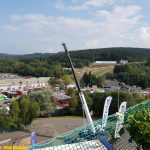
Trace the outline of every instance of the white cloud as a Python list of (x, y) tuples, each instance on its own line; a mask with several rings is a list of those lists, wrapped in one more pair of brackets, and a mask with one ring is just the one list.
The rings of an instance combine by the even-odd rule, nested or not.
[(108, 31), (119, 32), (120, 34), (126, 32), (130, 29), (134, 28), (138, 23), (141, 17), (140, 12), (141, 8), (138, 6), (132, 5), (130, 6), (125, 7), (121, 6), (116, 6), (113, 11), (104, 11), (106, 10), (98, 11), (97, 14), (98, 18), (99, 16), (103, 18), (104, 18), (103, 24), (105, 25), (103, 26), (107, 26)]
[(55, 4), (55, 8), (60, 9), (65, 9), (65, 5), (64, 5), (63, 1), (60, 0), (56, 2), (58, 3)]
[(20, 18), (20, 20), (25, 20), (22, 22), (24, 22), (21, 26), (27, 29), (32, 32), (44, 32), (48, 30), (51, 31), (59, 32), (64, 31), (64, 29), (69, 31), (69, 30), (71, 31), (80, 29), (85, 28), (85, 29), (90, 27), (95, 23), (90, 20), (83, 20), (79, 18), (75, 18), (59, 17), (48, 16), (37, 14), (28, 14), (24, 15), (16, 15), (16, 18)]
[(150, 47), (150, 26), (142, 26), (137, 30), (136, 34), (132, 37), (132, 39), (136, 44), (137, 46), (142, 47)]
[[(89, 19), (87, 20), (78, 18), (60, 17), (48, 16), (40, 14), (31, 14), (19, 15), (11, 16), (11, 18), (19, 18), (19, 20), (23, 20), (24, 24), (22, 25), (32, 31), (44, 31), (49, 29), (55, 31), (64, 31), (64, 29), (67, 31), (84, 30), (82, 31), (87, 30), (87, 32), (90, 32), (95, 34), (95, 32), (99, 32), (102, 27), (102, 30), (106, 30), (110, 32), (116, 32), (116, 31), (120, 33), (126, 32), (130, 29), (134, 28), (138, 23), (141, 17), (140, 12), (141, 8), (138, 6), (133, 5), (125, 7), (120, 6), (116, 6), (112, 11), (108, 11), (104, 10), (97, 11), (96, 20)], [(79, 32), (78, 34), (82, 33), (83, 32)]]
[(146, 41), (150, 42), (150, 27), (141, 27), (139, 31), (139, 37), (145, 41)]
[[(141, 39), (150, 46), (149, 40), (150, 36), (150, 28), (141, 27), (140, 24), (141, 13), (140, 15), (141, 7), (134, 5), (124, 7), (122, 6), (116, 6), (112, 11), (101, 10), (97, 11), (97, 15), (90, 19), (72, 18), (68, 17), (64, 17), (48, 16), (40, 14), (31, 14), (19, 15), (11, 16), (16, 23), (16, 20), (18, 24), (17, 28), (21, 28), (21, 31), (25, 31), (29, 34), (27, 38), (31, 36), (30, 49), (41, 49), (53, 51), (53, 52), (60, 51), (60, 43), (64, 41), (64, 42), (69, 43), (69, 47), (72, 49), (78, 49), (93, 48), (102, 47), (125, 46), (135, 46)], [(133, 37), (132, 39), (131, 41), (131, 37)]]
[(21, 19), (20, 16), (16, 15), (12, 15), (11, 17), (10, 15), (10, 19), (13, 21), (17, 21)]
[(9, 25), (4, 25), (3, 28), (8, 31), (15, 31), (13, 32), (18, 31), (21, 29), (15, 26)]
[(97, 7), (101, 6), (105, 4), (111, 4), (117, 1), (115, 0), (88, 0), (86, 1), (84, 2), (86, 3), (83, 3), (84, 6), (88, 8), (88, 7), (92, 6)]
[(94, 8), (92, 7), (96, 8), (106, 5), (110, 5), (115, 3), (119, 1), (123, 1), (121, 0), (86, 0), (80, 1), (82, 0), (78, 1), (80, 0), (72, 0), (72, 3), (74, 4), (67, 6), (66, 7), (62, 0), (59, 0), (55, 5), (56, 8), (59, 9), (65, 9), (75, 11), (82, 10), (86, 10), (90, 8)]

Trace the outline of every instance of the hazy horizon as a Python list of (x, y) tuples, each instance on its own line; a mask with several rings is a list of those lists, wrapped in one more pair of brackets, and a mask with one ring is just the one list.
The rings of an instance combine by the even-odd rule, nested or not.
[[(46, 53), (50, 54), (54, 54), (62, 52), (66, 52), (63, 50), (62, 51), (54, 52), (38, 52), (24, 53), (21, 54), (17, 53), (19, 54), (13, 53), (7, 53), (3, 52), (5, 53), (1, 52), (3, 53), (0, 52), (0, 54), (13, 55), (24, 55), (37, 54), (46, 54)], [(70, 51), (79, 51), (93, 49), (104, 49), (107, 48), (105, 49), (110, 48), (138, 48), (136, 49), (140, 48), (138, 49), (142, 48), (140, 49), (146, 49), (150, 50), (150, 48), (138, 47), (104, 47), (100, 48), (98, 47), (96, 48), (91, 48), (87, 49), (89, 48), (85, 49), (81, 49), (73, 50), (67, 49)]]

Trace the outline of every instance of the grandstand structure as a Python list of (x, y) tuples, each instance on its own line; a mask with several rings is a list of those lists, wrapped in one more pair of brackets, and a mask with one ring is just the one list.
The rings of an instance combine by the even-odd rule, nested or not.
[[(38, 150), (136, 150), (136, 146), (135, 142), (129, 143), (129, 136), (126, 132), (120, 136), (120, 138), (115, 139), (114, 137), (115, 131), (115, 127), (117, 119), (115, 114), (108, 116), (108, 120), (107, 125), (104, 131), (103, 131), (98, 127), (100, 127), (102, 123), (102, 119), (100, 119), (94, 122), (94, 126), (96, 131), (95, 133), (91, 132), (90, 127), (91, 129), (91, 125), (87, 125), (79, 128), (77, 128), (63, 135), (58, 136), (43, 142), (35, 145), (29, 148), (28, 150), (33, 150), (31, 149)], [(130, 115), (144, 108), (150, 108), (150, 100), (148, 100), (144, 102), (136, 105), (127, 109), (125, 113), (124, 121), (126, 121)]]

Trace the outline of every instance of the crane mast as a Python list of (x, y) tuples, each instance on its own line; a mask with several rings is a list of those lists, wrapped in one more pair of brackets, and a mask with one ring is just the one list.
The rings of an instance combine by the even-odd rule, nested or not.
[(85, 113), (88, 124), (92, 125), (93, 130), (94, 132), (94, 127), (92, 119), (87, 105), (84, 94), (83, 93), (81, 90), (80, 86), (75, 73), (72, 61), (70, 55), (68, 51), (65, 43), (62, 43), (62, 45), (65, 51), (67, 56), (68, 56), (68, 58), (72, 72), (75, 80), (76, 86), (79, 92), (79, 96), (81, 100), (82, 105)]

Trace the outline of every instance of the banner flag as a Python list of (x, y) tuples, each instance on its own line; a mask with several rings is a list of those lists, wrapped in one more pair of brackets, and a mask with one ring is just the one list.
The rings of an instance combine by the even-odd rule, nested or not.
[(36, 140), (36, 132), (32, 132), (31, 135), (31, 141), (32, 149), (34, 150), (34, 146), (35, 146), (37, 141)]
[(108, 116), (110, 104), (111, 104), (112, 98), (113, 97), (109, 96), (105, 99), (105, 102), (103, 111), (102, 124), (102, 129), (106, 127), (107, 123)]
[(119, 138), (120, 137), (119, 133), (123, 125), (122, 124), (124, 120), (124, 114), (126, 110), (126, 103), (128, 102), (122, 102), (119, 109), (119, 113), (118, 111), (116, 114), (118, 121), (116, 123), (115, 134), (115, 138)]

